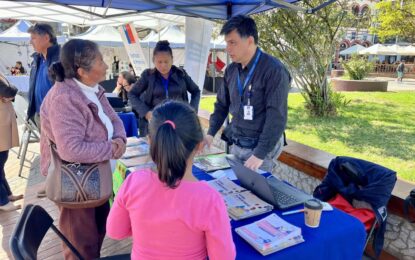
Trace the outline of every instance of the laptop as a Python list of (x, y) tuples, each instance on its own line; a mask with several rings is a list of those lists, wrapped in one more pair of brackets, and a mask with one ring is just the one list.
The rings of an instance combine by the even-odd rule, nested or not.
[(307, 200), (313, 198), (312, 196), (303, 192), (280, 180), (276, 178), (272, 175), (268, 178), (266, 178), (262, 175), (246, 167), (238, 161), (228, 158), (228, 161), (234, 172), (241, 184), (241, 186), (249, 190), (267, 202), (282, 210), (285, 209), (302, 204)]
[(114, 110), (116, 112), (130, 112), (131, 110), (132, 109), (127, 106), (126, 106), (122, 99), (123, 98), (117, 97), (113, 97), (115, 96), (105, 94), (111, 106)]

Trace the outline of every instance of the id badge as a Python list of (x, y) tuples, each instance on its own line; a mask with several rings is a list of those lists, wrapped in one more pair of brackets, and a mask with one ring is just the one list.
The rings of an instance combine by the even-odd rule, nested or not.
[(253, 120), (253, 106), (249, 105), (245, 105), (244, 108), (244, 120)]

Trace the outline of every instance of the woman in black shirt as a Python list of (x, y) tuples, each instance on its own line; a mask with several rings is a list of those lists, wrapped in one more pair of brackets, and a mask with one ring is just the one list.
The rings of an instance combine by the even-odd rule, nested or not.
[(152, 112), (153, 108), (167, 99), (171, 99), (189, 102), (188, 95), (188, 91), (191, 95), (190, 104), (195, 110), (197, 112), (200, 99), (200, 89), (184, 70), (173, 65), (173, 54), (168, 41), (159, 41), (156, 46), (153, 52), (153, 61), (155, 68), (151, 69), (147, 69), (142, 73), (140, 78), (133, 86), (129, 94), (129, 100), (134, 110), (139, 114), (140, 120), (140, 136), (144, 136), (147, 134), (147, 130), (143, 128), (142, 124), (144, 124), (150, 120), (152, 116)]

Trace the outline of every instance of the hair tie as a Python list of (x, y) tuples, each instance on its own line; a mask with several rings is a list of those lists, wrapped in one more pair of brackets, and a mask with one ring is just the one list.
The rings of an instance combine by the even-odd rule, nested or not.
[(174, 130), (175, 128), (176, 130), (176, 126), (174, 122), (170, 120), (166, 120), (166, 122), (165, 120), (163, 124), (170, 124)]

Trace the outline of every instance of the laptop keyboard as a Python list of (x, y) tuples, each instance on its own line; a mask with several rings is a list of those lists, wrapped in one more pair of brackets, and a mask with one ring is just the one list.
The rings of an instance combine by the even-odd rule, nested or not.
[(294, 203), (300, 202), (300, 200), (299, 200), (293, 196), (280, 191), (275, 189), (272, 189), (273, 195), (275, 199), (276, 202), (280, 205), (290, 205)]
[(303, 196), (302, 192), (291, 186), (279, 180), (274, 177), (270, 178), (267, 178), (267, 181), (271, 188), (274, 198), (276, 202), (280, 208), (284, 208), (289, 206), (301, 204), (304, 200), (304, 196)]

